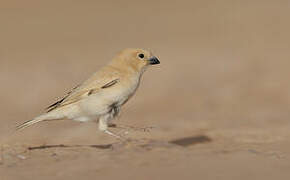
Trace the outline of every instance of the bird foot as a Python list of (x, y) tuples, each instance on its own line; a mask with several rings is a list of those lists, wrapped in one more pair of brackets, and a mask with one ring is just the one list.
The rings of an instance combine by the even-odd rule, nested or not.
[(106, 130), (103, 132), (118, 139), (122, 139), (120, 138), (122, 137), (108, 130)]
[(109, 124), (108, 127), (115, 128), (119, 128), (123, 129), (136, 131), (149, 132), (154, 128), (156, 128), (152, 126), (144, 127), (138, 127), (126, 125), (122, 125), (118, 124), (119, 125), (115, 124)]

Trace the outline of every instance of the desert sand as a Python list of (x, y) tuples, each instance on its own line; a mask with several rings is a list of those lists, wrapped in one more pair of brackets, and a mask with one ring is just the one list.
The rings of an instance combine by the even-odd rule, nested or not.
[[(61, 1), (1, 0), (0, 5), (0, 101), (0, 180), (63, 179), (141, 179), (173, 179), (211, 179), (233, 180), (256, 179), (266, 180), (290, 178), (290, 130), (290, 94), (289, 70), (290, 64), (290, 2), (281, 0), (275, 1), (232, 1), (228, 0), (214, 1), (127, 1)], [(14, 134), (15, 126), (42, 113), (44, 109), (105, 64), (120, 50), (128, 47), (137, 47), (150, 49), (160, 60), (162, 64), (151, 68), (145, 73), (137, 94), (123, 107), (121, 115), (115, 122), (119, 126), (130, 126), (135, 128), (111, 128), (114, 132), (122, 134), (128, 141), (120, 141), (98, 131), (95, 123), (82, 123), (66, 120), (43, 122)]]

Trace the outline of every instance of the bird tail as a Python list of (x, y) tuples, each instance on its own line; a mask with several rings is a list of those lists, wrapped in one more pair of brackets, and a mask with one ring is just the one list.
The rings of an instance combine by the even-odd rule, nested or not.
[(52, 118), (49, 114), (49, 113), (46, 114), (44, 114), (37, 117), (31, 120), (25, 122), (17, 126), (16, 128), (17, 132), (19, 130), (21, 130), (32, 125), (40, 122), (46, 120), (51, 120), (56, 118)]

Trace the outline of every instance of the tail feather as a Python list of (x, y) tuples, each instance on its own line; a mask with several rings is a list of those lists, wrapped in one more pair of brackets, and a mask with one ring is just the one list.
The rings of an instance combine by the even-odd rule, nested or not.
[(43, 114), (45, 115), (41, 115), (31, 120), (25, 122), (17, 126), (16, 129), (17, 131), (23, 129), (32, 125), (40, 122), (45, 120), (49, 120), (50, 118), (47, 117), (47, 114)]

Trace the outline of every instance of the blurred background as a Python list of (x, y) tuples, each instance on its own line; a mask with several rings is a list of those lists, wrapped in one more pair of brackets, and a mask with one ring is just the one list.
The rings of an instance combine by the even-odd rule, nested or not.
[[(103, 179), (118, 178), (130, 178), (147, 179), (149, 175), (173, 179), (183, 177), (183, 179), (195, 177), (201, 179), (260, 179), (287, 178), (290, 165), (286, 160), (290, 149), (289, 136), (290, 114), (289, 110), (290, 22), (290, 2), (286, 0), (261, 0), (177, 1), (148, 0), (144, 1), (92, 1), (88, 0), (78, 1), (62, 1), (2, 0), (0, 4), (0, 101), (0, 141), (10, 155), (0, 169), (5, 180), (18, 178), (29, 179), (33, 175), (41, 175), (42, 179), (50, 179), (52, 174), (56, 174), (56, 178), (69, 178), (74, 179), (99, 177)], [(44, 108), (60, 98), (73, 87), (84, 80), (109, 61), (117, 52), (128, 47), (135, 47), (148, 49), (161, 60), (161, 64), (148, 69), (137, 93), (122, 110), (121, 117), (115, 122), (139, 127), (150, 126), (156, 127), (149, 133), (130, 131), (128, 137), (135, 139), (147, 139), (160, 142), (168, 142), (189, 138), (189, 143), (184, 147), (156, 147), (149, 151), (125, 147), (113, 152), (77, 149), (69, 150), (48, 150), (33, 152), (25, 161), (14, 159), (11, 152), (22, 152), (20, 147), (47, 144), (109, 144), (117, 141), (98, 132), (95, 124), (66, 121), (44, 122), (11, 136), (11, 132), (16, 124), (29, 120), (43, 112)], [(60, 151), (57, 163), (48, 154), (52, 151)], [(65, 172), (58, 168), (73, 163)], [(205, 137), (209, 142), (199, 141), (197, 137)], [(134, 169), (129, 176), (126, 168)], [(30, 168), (37, 168), (38, 172), (31, 172)], [(119, 173), (111, 174), (110, 169)]]

